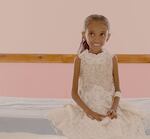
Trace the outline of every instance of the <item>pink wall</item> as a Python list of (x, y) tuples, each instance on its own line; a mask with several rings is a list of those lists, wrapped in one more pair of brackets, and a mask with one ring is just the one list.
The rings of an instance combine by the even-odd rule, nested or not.
[[(62, 98), (71, 97), (71, 91), (73, 72), (73, 64), (49, 64), (45, 63), (41, 64), (37, 63), (34, 64), (30, 63), (0, 63), (0, 96), (13, 96), (18, 97), (51, 98)], [(150, 73), (149, 75), (150, 68), (150, 64), (119, 64), (120, 85), (123, 93), (124, 98), (125, 97), (150, 97), (150, 89), (149, 85), (150, 81)]]
[[(46, 53), (50, 54), (54, 53), (59, 54), (68, 54), (77, 52), (81, 39), (81, 33), (83, 30), (83, 26), (84, 20), (88, 15), (97, 13), (105, 15), (110, 20), (111, 30), (111, 37), (108, 43), (108, 49), (116, 54), (150, 54), (150, 40), (149, 42), (150, 22), (149, 10), (150, 0), (143, 0), (102, 0), (43, 0), (0, 0), (0, 15), (1, 19), (0, 26), (0, 53)], [(0, 63), (0, 96), (36, 97), (70, 97), (72, 80), (73, 68), (72, 64), (29, 64)], [(124, 97), (145, 97), (150, 96), (150, 89), (149, 87), (150, 77), (149, 73), (150, 69), (150, 64), (119, 64), (120, 76), (120, 82)]]
[(91, 14), (95, 13), (102, 14), (109, 18), (111, 26), (111, 31), (112, 35), (109, 41), (111, 51), (115, 53), (150, 53), (150, 43), (149, 38), (150, 26), (150, 15), (149, 17), (150, 9), (150, 0), (0, 0), (0, 53), (76, 53), (78, 47), (81, 40), (81, 33), (83, 29), (83, 24), (85, 17)]
[(124, 96), (127, 97), (150, 97), (150, 73), (149, 75), (150, 68), (150, 64), (119, 64), (120, 81), (120, 85)]

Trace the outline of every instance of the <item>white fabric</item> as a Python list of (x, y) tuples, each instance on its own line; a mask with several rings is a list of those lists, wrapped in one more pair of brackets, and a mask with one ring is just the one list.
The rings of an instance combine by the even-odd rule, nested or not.
[(13, 133), (9, 133), (4, 132), (0, 133), (0, 139), (69, 139), (63, 136), (53, 135), (42, 135), (29, 133), (19, 132)]
[[(18, 118), (47, 118), (47, 114), (48, 114), (50, 109), (53, 108), (57, 107), (61, 107), (66, 104), (77, 104), (70, 98), (40, 98), (42, 99), (36, 98), (30, 98), (12, 97), (0, 97), (0, 117), (8, 117), (13, 118), (11, 117)], [(122, 100), (126, 101), (134, 105), (140, 109), (142, 110), (150, 113), (150, 98), (122, 98)], [(149, 130), (150, 128), (150, 121), (149, 123)], [(149, 116), (150, 118), (150, 115)]]
[[(92, 120), (88, 117), (78, 105), (68, 104), (61, 108), (55, 108), (49, 112), (48, 118), (55, 124), (58, 129), (62, 130), (63, 134), (70, 139), (128, 139), (150, 139), (150, 136), (145, 134), (144, 126), (143, 122), (144, 118), (148, 118), (146, 114), (130, 104), (120, 99), (120, 101), (117, 112), (119, 118), (110, 120), (108, 117), (101, 121)], [(112, 103), (112, 97), (115, 93), (115, 89), (113, 80), (112, 69), (113, 65), (112, 59), (113, 55), (109, 53), (107, 49), (103, 49), (103, 52), (96, 55), (91, 53), (87, 50), (80, 54), (79, 56), (81, 60), (80, 74), (78, 91), (81, 98), (92, 110), (97, 112), (101, 114), (106, 114)]]
[(0, 117), (4, 117), (27, 118), (47, 118), (47, 115), (49, 111), (49, 109), (57, 107), (61, 107), (66, 104), (71, 103), (73, 103), (71, 99), (63, 98), (64, 99), (54, 98), (40, 98), (42, 99), (36, 98), (30, 98), (12, 97), (2, 97), (1, 95), (0, 100)]

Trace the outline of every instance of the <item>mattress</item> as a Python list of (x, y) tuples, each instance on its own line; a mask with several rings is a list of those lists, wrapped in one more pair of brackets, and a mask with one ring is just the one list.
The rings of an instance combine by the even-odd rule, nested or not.
[[(56, 98), (50, 99), (39, 99), (35, 98), (33, 99), (29, 98), (25, 98), (5, 97), (0, 97), (0, 136), (7, 136), (8, 138), (8, 133), (9, 133), (13, 134), (14, 138), (17, 136), (15, 133), (19, 133), (20, 135), (24, 134), (28, 136), (31, 135), (31, 136), (35, 135), (35, 136), (39, 135), (39, 137), (44, 136), (44, 138), (48, 137), (51, 139), (50, 137), (55, 138), (63, 137), (63, 134), (59, 130), (55, 128), (51, 121), (48, 121), (47, 117), (49, 110), (54, 108), (57, 107), (61, 107), (66, 104), (71, 104), (76, 103), (71, 99), (54, 99)], [(146, 112), (150, 115), (150, 98), (122, 98), (122, 99), (127, 101), (133, 105)], [(146, 125), (145, 126), (145, 130), (146, 134), (150, 135), (150, 121), (145, 121)]]
[(22, 132), (9, 133), (5, 132), (0, 132), (0, 138), (3, 139), (68, 139), (68, 138), (64, 136), (54, 135), (42, 135), (30, 133)]

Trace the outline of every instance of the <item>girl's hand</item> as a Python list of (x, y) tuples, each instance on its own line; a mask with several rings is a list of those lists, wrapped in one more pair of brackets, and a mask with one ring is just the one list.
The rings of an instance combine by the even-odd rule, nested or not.
[(117, 114), (116, 109), (115, 111), (112, 107), (109, 111), (108, 109), (107, 116), (112, 119), (114, 118), (117, 118)]
[(107, 116), (103, 115), (102, 115), (98, 113), (91, 111), (87, 112), (86, 111), (87, 116), (93, 120), (96, 119), (98, 121), (102, 121), (104, 117), (105, 118)]

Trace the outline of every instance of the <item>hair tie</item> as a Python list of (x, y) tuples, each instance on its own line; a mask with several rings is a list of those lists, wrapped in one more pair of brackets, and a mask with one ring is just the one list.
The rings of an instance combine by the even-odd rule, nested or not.
[(114, 95), (114, 97), (121, 97), (121, 91), (116, 91)]

